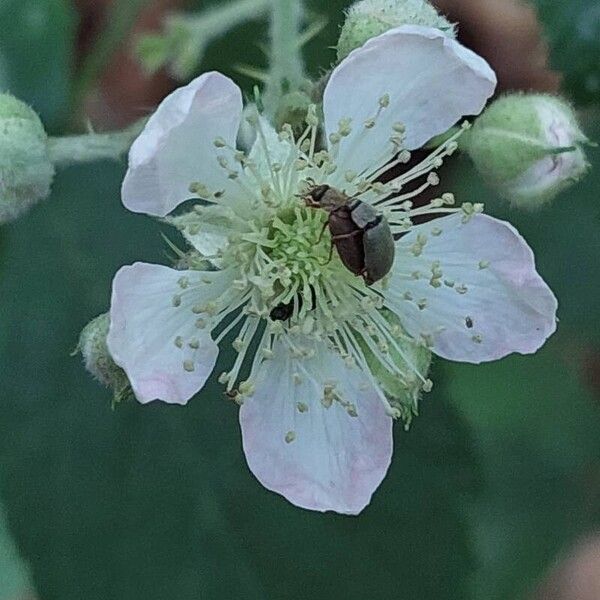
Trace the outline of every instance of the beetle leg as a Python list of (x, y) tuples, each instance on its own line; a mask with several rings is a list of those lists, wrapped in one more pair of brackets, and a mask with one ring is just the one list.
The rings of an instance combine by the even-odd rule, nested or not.
[(328, 221), (326, 221), (323, 225), (323, 227), (318, 238), (317, 243), (318, 244), (321, 242), (323, 235), (325, 231), (328, 226)]
[(369, 276), (367, 268), (365, 267), (360, 273), (360, 275), (364, 280), (367, 286), (371, 286), (374, 283)]
[(319, 262), (320, 265), (323, 266), (327, 265), (330, 261), (331, 263), (333, 253), (334, 245), (332, 241), (330, 248), (330, 251), (328, 259), (324, 262)]
[(362, 235), (363, 233), (362, 229), (356, 229), (358, 230), (345, 234), (341, 234), (333, 236), (332, 237), (332, 241), (335, 241), (344, 239), (348, 239), (354, 237), (358, 235)]

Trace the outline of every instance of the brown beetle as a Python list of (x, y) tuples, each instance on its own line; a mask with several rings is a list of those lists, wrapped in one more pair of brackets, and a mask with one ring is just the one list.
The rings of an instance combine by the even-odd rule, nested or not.
[(358, 276), (362, 276), (367, 284), (371, 285), (381, 279), (390, 271), (394, 261), (395, 253), (394, 239), (388, 221), (372, 207), (356, 198), (351, 197), (327, 185), (319, 185), (310, 190), (305, 199), (307, 206), (326, 210), (329, 214), (327, 222), (331, 235), (332, 243), (335, 247), (342, 262), (348, 270)]

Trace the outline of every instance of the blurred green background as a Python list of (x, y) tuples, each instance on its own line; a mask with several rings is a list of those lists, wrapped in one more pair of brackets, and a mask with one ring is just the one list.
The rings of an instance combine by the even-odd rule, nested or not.
[[(118, 191), (126, 165), (106, 163), (68, 169), (57, 176), (51, 198), (23, 219), (0, 230), (0, 485), (5, 523), (0, 526), (0, 600), (24, 599), (28, 578), (42, 600), (287, 599), (313, 598), (443, 600), (510, 600), (530, 598), (537, 581), (580, 536), (598, 530), (600, 518), (600, 151), (591, 149), (592, 174), (541, 213), (525, 214), (509, 209), (478, 181), (464, 158), (442, 183), (465, 200), (486, 201), (488, 212), (513, 221), (536, 251), (539, 269), (560, 300), (560, 330), (539, 354), (476, 367), (437, 362), (434, 367), (435, 391), (423, 399), (421, 414), (408, 432), (396, 426), (396, 453), (390, 472), (368, 508), (358, 519), (302, 511), (262, 488), (247, 470), (241, 447), (236, 410), (213, 382), (185, 408), (129, 403), (110, 410), (110, 393), (96, 384), (71, 354), (83, 325), (108, 308), (112, 275), (121, 265), (135, 260), (166, 261), (159, 225), (150, 219), (125, 212)], [(0, 0), (0, 89), (9, 90), (33, 105), (53, 133), (67, 133), (72, 123), (77, 15), (73, 4), (60, 0)], [(553, 64), (565, 73), (565, 93), (579, 103), (589, 137), (600, 141), (600, 9), (596, 0), (578, 0), (567, 3), (538, 0), (551, 43)], [(266, 41), (266, 27), (257, 22), (243, 26), (212, 46), (200, 67), (235, 75), (232, 64), (263, 62), (259, 43)], [(327, 27), (306, 48), (311, 73), (329, 65), (344, 2), (336, 0), (325, 5), (315, 0), (310, 8), (329, 19)], [(249, 89), (250, 79), (237, 77)]]

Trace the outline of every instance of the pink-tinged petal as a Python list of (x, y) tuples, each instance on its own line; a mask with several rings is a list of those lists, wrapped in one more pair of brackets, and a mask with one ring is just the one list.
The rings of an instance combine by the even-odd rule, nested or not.
[(198, 319), (205, 317), (193, 309), (220, 295), (229, 285), (231, 280), (222, 272), (179, 271), (163, 266), (144, 263), (136, 263), (121, 268), (114, 277), (110, 316), (111, 321), (107, 342), (109, 350), (115, 362), (125, 370), (137, 399), (143, 404), (158, 399), (168, 403), (185, 404), (204, 384), (214, 367), (219, 348), (211, 338), (209, 325), (203, 328), (196, 327)]
[(229, 153), (227, 149), (220, 150), (214, 146), (215, 139), (220, 138), (234, 148), (242, 112), (241, 90), (228, 78), (215, 71), (201, 75), (185, 86), (176, 90), (164, 99), (132, 146), (129, 153), (129, 166), (122, 187), (122, 201), (129, 210), (159, 216), (165, 216), (181, 203), (192, 196), (188, 188), (192, 182), (201, 182), (212, 191), (223, 190), (230, 194), (237, 193), (237, 189), (217, 160), (218, 156)]
[[(466, 224), (459, 213), (414, 228), (397, 243), (396, 260), (385, 301), (400, 317), (406, 330), (417, 339), (428, 341), (435, 353), (450, 360), (477, 363), (498, 359), (514, 352), (524, 354), (535, 353), (556, 329), (557, 299), (536, 271), (533, 253), (521, 236), (510, 224), (484, 215), (475, 215)], [(414, 245), (419, 235), (425, 236), (427, 241), (419, 256), (414, 256)]]
[[(274, 358), (264, 362), (257, 377), (255, 394), (245, 400), (240, 410), (240, 420), (245, 454), (251, 471), (266, 488), (282, 495), (293, 504), (310, 510), (357, 514), (367, 506), (373, 493), (386, 474), (392, 456), (392, 423), (374, 389), (364, 381), (364, 376), (356, 369), (349, 369), (341, 358), (327, 350), (324, 344), (314, 345), (316, 357), (300, 359), (294, 357), (282, 340), (276, 344)], [(342, 399), (356, 407), (356, 416), (352, 416), (338, 401), (327, 408), (323, 403), (325, 384), (335, 383), (335, 389)]]
[[(342, 139), (336, 161), (339, 167), (337, 176), (341, 183), (345, 173), (349, 170), (360, 173), (372, 167), (374, 163), (391, 156), (393, 149), (390, 139), (395, 123), (402, 123), (406, 130), (405, 148), (411, 150), (419, 148), (436, 135), (444, 133), (463, 116), (479, 114), (495, 90), (496, 76), (485, 60), (434, 28), (406, 25), (391, 30), (366, 42), (362, 47), (355, 50), (334, 70), (325, 90), (323, 104), (326, 134), (337, 132), (340, 119), (351, 118), (352, 131), (348, 137)], [(364, 123), (378, 114), (380, 98), (389, 96), (389, 107), (381, 109), (372, 129), (365, 129)]]

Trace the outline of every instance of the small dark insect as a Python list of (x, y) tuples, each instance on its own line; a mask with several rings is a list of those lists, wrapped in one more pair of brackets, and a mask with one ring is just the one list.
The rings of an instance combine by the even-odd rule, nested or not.
[(394, 261), (395, 251), (394, 240), (388, 221), (372, 207), (356, 198), (352, 198), (328, 185), (319, 185), (310, 190), (305, 199), (307, 206), (326, 210), (329, 214), (326, 225), (330, 230), (332, 243), (335, 247), (342, 262), (348, 270), (358, 276), (362, 276), (367, 284), (371, 285), (384, 277), (390, 270)]
[(269, 315), (271, 320), (276, 321), (285, 321), (291, 318), (294, 308), (294, 302), (292, 301), (286, 304), (280, 304), (272, 309)]
[(470, 318), (472, 317), (467, 316), (465, 320), (466, 327), (470, 329), (471, 328), (473, 328), (473, 320)]
[[(300, 311), (303, 305), (303, 297), (297, 294), (296, 298), (287, 303), (281, 303), (272, 309), (269, 314), (272, 321), (286, 321), (292, 317), (294, 309), (294, 302), (298, 302), (298, 311)], [(316, 304), (316, 296), (313, 286), (310, 286), (311, 298), (310, 309), (314, 311)]]

